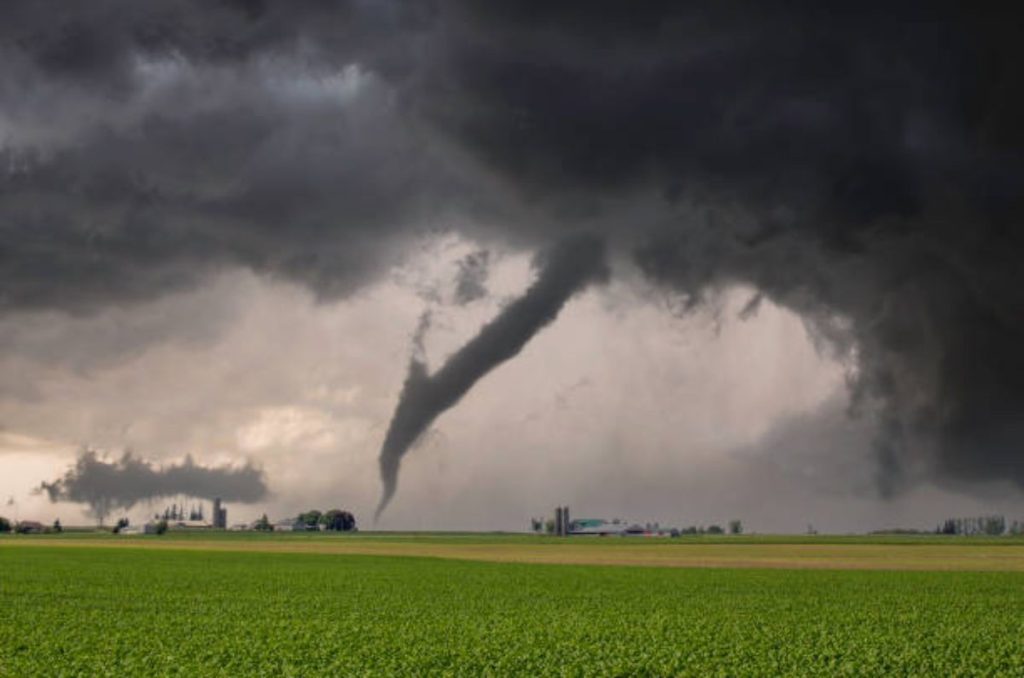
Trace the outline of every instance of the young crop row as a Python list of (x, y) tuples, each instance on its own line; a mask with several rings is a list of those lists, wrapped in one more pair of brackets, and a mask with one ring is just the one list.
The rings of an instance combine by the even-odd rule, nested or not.
[(517, 675), (1024, 675), (1024, 575), (1009, 573), (948, 573), (649, 569), (525, 565), (356, 556), (0, 547), (0, 676), (105, 675)]

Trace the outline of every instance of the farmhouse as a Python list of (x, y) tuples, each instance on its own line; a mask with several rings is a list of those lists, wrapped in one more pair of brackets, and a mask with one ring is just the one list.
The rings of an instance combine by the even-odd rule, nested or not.
[(184, 531), (195, 530), (205, 530), (212, 529), (214, 525), (204, 520), (188, 520), (184, 520), (168, 521), (168, 528), (172, 530), (180, 530)]
[(601, 536), (615, 534), (621, 534), (627, 526), (619, 521), (608, 521), (603, 519), (587, 518), (583, 518), (572, 521), (569, 531), (569, 535), (594, 535)]
[(124, 527), (119, 530), (118, 534), (123, 535), (157, 534), (157, 525), (154, 523), (147, 523), (140, 525), (129, 525)]

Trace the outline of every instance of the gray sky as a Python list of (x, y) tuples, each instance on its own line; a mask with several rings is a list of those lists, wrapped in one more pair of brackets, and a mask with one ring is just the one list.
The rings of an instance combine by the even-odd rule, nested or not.
[[(947, 516), (992, 511), (1024, 515), (1024, 341), (1020, 183), (1024, 178), (1019, 40), (1002, 16), (945, 8), (770, 12), (755, 5), (700, 9), (671, 3), (489, 6), (460, 2), (236, 2), (96, 0), (49, 11), (32, 2), (8, 2), (0, 12), (0, 445), (2, 512), (83, 522), (83, 504), (51, 503), (32, 489), (61, 477), (84, 445), (117, 460), (125, 449), (157, 466), (192, 459), (197, 467), (261, 467), (270, 493), (264, 502), (231, 507), (233, 519), (283, 515), (313, 506), (350, 508), (366, 527), (382, 489), (378, 459), (414, 355), (436, 371), (538, 280), (533, 258), (584, 234), (607, 250), (608, 281), (568, 288), (518, 355), (497, 364), (436, 420), (402, 460), (400, 489), (379, 524), (386, 529), (518, 529), (561, 502), (577, 514), (685, 524), (741, 519), (755, 531), (854, 530), (900, 525), (930, 527)], [(420, 349), (414, 334), (429, 311)]]
[[(523, 529), (529, 518), (567, 501), (580, 514), (681, 524), (723, 522), (738, 516), (754, 531), (802, 531), (807, 525), (841, 531), (900, 524), (929, 525), (947, 512), (1014, 511), (1019, 505), (1016, 493), (993, 501), (922, 487), (890, 501), (877, 496), (870, 423), (847, 416), (846, 367), (815, 349), (799, 317), (766, 301), (746, 320), (738, 317), (754, 291), (733, 287), (711, 306), (680, 317), (663, 294), (615, 283), (580, 296), (516, 358), (485, 377), (465, 399), (438, 420), (403, 468), (402, 489), (379, 525), (387, 529)], [(493, 258), (486, 298), (462, 306), (454, 303), (457, 263), (473, 245), (448, 236), (425, 245), (421, 254), (383, 281), (342, 302), (319, 303), (302, 287), (235, 270), (153, 303), (76, 318), (58, 314), (25, 314), (3, 325), (11, 347), (4, 355), (2, 421), (21, 424), (5, 427), (0, 443), (6, 473), (0, 479), (0, 496), (14, 496), (21, 516), (85, 523), (80, 505), (51, 503), (29, 492), (39, 481), (57, 478), (85, 442), (118, 457), (125, 447), (154, 462), (178, 462), (188, 453), (207, 466), (251, 461), (263, 468), (273, 496), (256, 504), (231, 506), (233, 519), (289, 515), (313, 506), (351, 508), (367, 525), (380, 493), (376, 458), (401, 385), (412, 332), (423, 309), (433, 307), (435, 320), (426, 340), (426, 360), (434, 367), (526, 286), (530, 276), (528, 255), (510, 252)], [(151, 511), (143, 503), (127, 513), (139, 520)]]

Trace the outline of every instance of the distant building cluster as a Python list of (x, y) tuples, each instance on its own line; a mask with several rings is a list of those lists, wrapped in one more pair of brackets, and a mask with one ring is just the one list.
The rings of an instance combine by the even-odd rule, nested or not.
[[(620, 519), (585, 518), (571, 519), (569, 506), (560, 506), (555, 509), (552, 519), (532, 518), (532, 529), (534, 533), (556, 536), (615, 536), (638, 537), (676, 537), (686, 534), (725, 534), (726, 530), (717, 525), (711, 525), (705, 528), (694, 526), (684, 528), (664, 527), (657, 522), (639, 522)], [(733, 520), (728, 523), (728, 533), (733, 534), (740, 534), (743, 526), (739, 520)]]
[(129, 525), (126, 518), (122, 518), (114, 528), (114, 532), (127, 535), (138, 534), (160, 534), (166, 531), (191, 531), (216, 530), (277, 532), (311, 531), (357, 531), (355, 518), (350, 512), (338, 509), (332, 509), (328, 511), (311, 510), (297, 516), (272, 522), (265, 514), (250, 523), (236, 523), (229, 527), (227, 509), (220, 498), (214, 498), (210, 514), (211, 520), (206, 520), (202, 504), (194, 505), (188, 509), (183, 505), (173, 504), (160, 513), (155, 514), (152, 521), (141, 525)]
[(128, 525), (117, 531), (122, 534), (144, 534), (155, 533), (164, 528), (171, 530), (188, 530), (227, 529), (227, 509), (222, 505), (222, 501), (219, 497), (214, 499), (211, 512), (211, 520), (207, 520), (201, 503), (193, 506), (187, 511), (184, 505), (173, 504), (160, 513), (155, 514), (152, 521), (144, 525), (133, 526)]

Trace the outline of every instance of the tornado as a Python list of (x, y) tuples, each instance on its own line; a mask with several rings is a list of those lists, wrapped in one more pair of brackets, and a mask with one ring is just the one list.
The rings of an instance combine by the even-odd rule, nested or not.
[(604, 241), (596, 236), (585, 234), (566, 238), (538, 257), (535, 263), (539, 268), (538, 278), (523, 295), (508, 305), (432, 375), (428, 374), (420, 345), (426, 324), (422, 319), (414, 340), (415, 346), (398, 403), (383, 443), (379, 457), (383, 494), (375, 515), (377, 520), (396, 493), (401, 460), (438, 416), (456, 404), (483, 376), (502, 363), (516, 356), (537, 332), (555, 319), (564, 305), (572, 296), (592, 283), (605, 281), (608, 275)]

